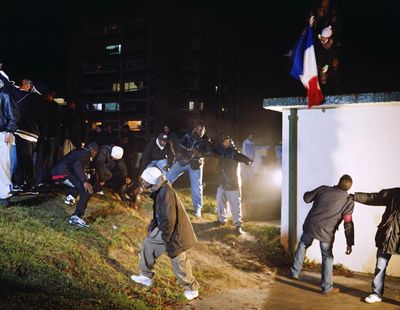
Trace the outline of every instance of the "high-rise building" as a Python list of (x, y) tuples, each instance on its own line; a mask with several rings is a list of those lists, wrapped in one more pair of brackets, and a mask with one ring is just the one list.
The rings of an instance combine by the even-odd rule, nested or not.
[(71, 56), (72, 62), (81, 63), (80, 70), (71, 69), (69, 89), (78, 97), (92, 125), (108, 123), (117, 128), (121, 125), (127, 123), (131, 129), (146, 137), (161, 131), (163, 124), (167, 124), (177, 131), (189, 128), (194, 120), (200, 119), (206, 122), (208, 131), (216, 135), (228, 130), (233, 134), (238, 120), (239, 94), (239, 80), (238, 35), (231, 26), (228, 30), (217, 17), (191, 7), (172, 7), (165, 4), (153, 9), (141, 10), (137, 12), (120, 14), (111, 13), (85, 19), (81, 24), (81, 36), (74, 39), (82, 46)]

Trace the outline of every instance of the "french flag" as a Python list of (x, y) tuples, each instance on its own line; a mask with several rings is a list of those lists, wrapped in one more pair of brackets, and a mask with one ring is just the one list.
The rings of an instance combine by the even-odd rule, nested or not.
[(315, 105), (319, 105), (323, 102), (324, 97), (319, 85), (318, 78), (318, 73), (312, 34), (312, 27), (308, 24), (306, 31), (302, 33), (300, 38), (296, 44), (294, 48), (293, 61), (293, 65), (290, 73), (294, 78), (299, 79), (307, 90), (308, 104), (309, 108)]

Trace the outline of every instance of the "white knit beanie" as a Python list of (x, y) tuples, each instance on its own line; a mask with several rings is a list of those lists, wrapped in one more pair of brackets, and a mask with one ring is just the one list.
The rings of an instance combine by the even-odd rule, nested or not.
[(117, 160), (120, 160), (123, 156), (124, 151), (123, 150), (121, 147), (117, 146), (113, 146), (111, 152), (112, 159), (113, 158)]
[(141, 176), (141, 178), (150, 184), (155, 185), (162, 174), (162, 172), (156, 167), (149, 167), (144, 170)]

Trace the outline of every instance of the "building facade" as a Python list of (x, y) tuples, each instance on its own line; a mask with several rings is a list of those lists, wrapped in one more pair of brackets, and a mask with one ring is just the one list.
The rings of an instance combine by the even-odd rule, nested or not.
[[(399, 174), (400, 160), (398, 155), (400, 148), (400, 142), (397, 136), (400, 129), (400, 93), (373, 93), (349, 95), (327, 96), (323, 105), (308, 109), (304, 98), (273, 98), (264, 100), (264, 108), (275, 110), (282, 112), (283, 129), (282, 134), (283, 149), (282, 154), (282, 172), (281, 241), (293, 253), (302, 232), (302, 225), (312, 205), (303, 202), (303, 194), (321, 185), (335, 186), (342, 174), (349, 174), (353, 179), (353, 186), (349, 192), (379, 192), (381, 189), (399, 187)], [(374, 273), (376, 259), (375, 234), (385, 208), (377, 206), (368, 206), (356, 203), (353, 215), (355, 230), (355, 244), (351, 255), (345, 255), (346, 243), (342, 224), (335, 236), (334, 250), (335, 264), (341, 264), (355, 271)], [(321, 262), (319, 243), (315, 242), (307, 251), (307, 258)], [(400, 276), (399, 257), (394, 256), (388, 267), (387, 274)]]
[(231, 134), (235, 131), (239, 113), (239, 37), (232, 29), (226, 29), (216, 16), (207, 15), (192, 7), (176, 7), (164, 4), (152, 9), (147, 9), (136, 12), (119, 14), (111, 13), (83, 20), (78, 28), (79, 38), (74, 37), (76, 48), (71, 63), (80, 63), (79, 69), (71, 69), (69, 75), (70, 85), (69, 89), (80, 102), (87, 115), (91, 127), (101, 124), (110, 124), (115, 130), (125, 123), (140, 136), (147, 137), (158, 134), (165, 123), (177, 131), (190, 128), (193, 122), (198, 119), (205, 121), (208, 131), (216, 135), (228, 130)]

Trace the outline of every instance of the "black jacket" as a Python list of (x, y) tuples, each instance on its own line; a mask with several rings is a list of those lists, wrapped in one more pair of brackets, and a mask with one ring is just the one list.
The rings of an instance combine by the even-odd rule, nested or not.
[[(303, 231), (305, 232), (314, 238), (325, 243), (333, 243), (334, 239), (334, 235), (338, 227), (342, 220), (344, 215), (352, 215), (354, 207), (354, 202), (350, 195), (336, 186), (321, 186), (313, 190), (305, 193), (303, 198), (306, 203), (313, 202), (313, 205), (307, 216), (303, 225)], [(345, 225), (345, 234), (348, 246), (354, 245), (354, 227), (352, 221), (350, 225)]]
[(204, 162), (204, 157), (210, 156), (215, 154), (216, 152), (209, 137), (205, 135), (202, 137), (198, 137), (191, 132), (187, 132), (182, 139), (174, 140), (174, 149), (176, 152), (176, 157), (179, 163), (184, 166), (190, 163), (191, 168), (195, 170), (199, 169)]
[(49, 102), (48, 102), (46, 107), (47, 115), (47, 138), (49, 138), (60, 139), (62, 132), (62, 109), (60, 105), (56, 102), (53, 100)]
[(90, 168), (90, 161), (91, 155), (90, 151), (84, 148), (75, 149), (62, 158), (56, 165), (52, 170), (52, 174), (53, 180), (62, 179), (71, 175), (75, 176), (83, 183), (88, 181), (87, 177), (85, 173), (85, 170)]
[(43, 101), (42, 96), (36, 93), (26, 92), (27, 94), (23, 100), (18, 103), (19, 111), (20, 109), (20, 120), (18, 124), (18, 129), (16, 130), (16, 134), (20, 133), (26, 135), (33, 137), (37, 140), (40, 136), (44, 137), (46, 135), (47, 123), (47, 116), (45, 103)]
[(153, 138), (155, 139), (150, 140), (148, 144), (146, 146), (143, 152), (142, 156), (140, 160), (139, 172), (139, 176), (144, 171), (148, 164), (149, 164), (154, 160), (158, 160), (167, 159), (169, 167), (171, 167), (175, 160), (175, 153), (172, 145), (169, 141), (166, 145), (163, 150), (160, 149), (156, 142), (157, 138)]
[(224, 189), (230, 191), (234, 191), (239, 190), (238, 173), (238, 166), (239, 162), (244, 163), (247, 165), (252, 164), (252, 160), (245, 155), (240, 153), (233, 145), (226, 149), (220, 144), (217, 149), (219, 157), (218, 168), (220, 175), (220, 183)]
[(190, 249), (198, 242), (189, 218), (184, 208), (172, 186), (166, 181), (160, 179), (160, 183), (158, 189), (150, 195), (154, 201), (153, 208), (153, 219), (150, 224), (149, 231), (151, 231), (157, 227), (161, 232), (161, 236), (166, 246), (166, 251), (169, 257), (173, 258), (181, 253)]
[(99, 182), (107, 181), (107, 175), (111, 175), (110, 169), (119, 169), (122, 176), (125, 177), (128, 175), (127, 171), (127, 167), (124, 159), (117, 160), (113, 160), (111, 154), (112, 149), (114, 145), (102, 145), (96, 157), (94, 162), (95, 168), (99, 178)]
[(385, 212), (383, 213), (381, 222), (380, 222), (375, 238), (376, 247), (390, 254), (400, 254), (400, 188), (393, 188), (391, 189), (386, 189), (382, 190), (378, 193), (355, 193), (354, 197), (354, 201), (364, 204), (375, 206), (386, 206)]
[(77, 109), (73, 110), (74, 109), (67, 108), (64, 113), (62, 123), (63, 135), (63, 139), (69, 139), (75, 147), (79, 148), (82, 143), (86, 142), (87, 134), (86, 126), (85, 125), (83, 113)]
[(0, 89), (0, 132), (6, 131), (7, 132), (14, 132), (17, 128), (17, 124), (19, 120), (20, 116), (19, 110), (12, 97), (11, 98), (4, 88)]

